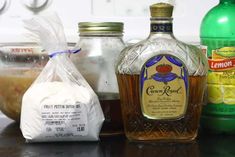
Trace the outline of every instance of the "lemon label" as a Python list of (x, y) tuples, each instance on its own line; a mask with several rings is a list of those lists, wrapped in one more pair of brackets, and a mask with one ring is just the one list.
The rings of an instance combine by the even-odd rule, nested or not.
[(235, 47), (223, 47), (225, 48), (215, 49), (217, 50), (212, 50), (212, 56), (208, 58), (209, 67), (211, 71), (220, 71), (231, 70), (235, 69)]
[[(235, 47), (225, 47), (213, 50), (212, 49), (212, 53), (210, 57), (208, 57), (209, 68), (208, 79), (207, 81), (208, 85), (208, 100), (209, 104), (226, 105), (235, 105)], [(228, 111), (230, 110), (225, 110)]]

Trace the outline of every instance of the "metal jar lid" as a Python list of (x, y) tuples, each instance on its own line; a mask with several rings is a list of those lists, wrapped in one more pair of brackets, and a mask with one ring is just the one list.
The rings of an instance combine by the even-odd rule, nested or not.
[(106, 33), (123, 33), (123, 23), (121, 22), (82, 22), (78, 24), (80, 34), (81, 33), (103, 33), (101, 32)]

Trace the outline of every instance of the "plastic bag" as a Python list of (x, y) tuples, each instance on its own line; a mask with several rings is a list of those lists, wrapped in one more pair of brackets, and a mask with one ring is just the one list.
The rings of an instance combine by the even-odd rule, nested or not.
[(95, 141), (99, 139), (99, 134), (104, 118), (102, 110), (97, 96), (82, 76), (75, 67), (68, 57), (69, 53), (73, 53), (78, 51), (71, 51), (67, 49), (67, 45), (61, 22), (57, 15), (53, 15), (49, 17), (35, 17), (30, 20), (25, 21), (27, 29), (39, 36), (43, 48), (49, 53), (50, 59), (41, 73), (24, 95), (22, 100), (21, 119), (20, 127), (23, 135), (27, 142), (66, 141)]

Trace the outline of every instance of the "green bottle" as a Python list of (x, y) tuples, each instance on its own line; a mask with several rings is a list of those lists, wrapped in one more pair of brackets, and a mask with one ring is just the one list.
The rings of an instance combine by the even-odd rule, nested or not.
[(201, 44), (207, 46), (207, 54), (209, 66), (209, 69), (207, 85), (207, 97), (208, 103), (204, 106), (201, 119), (201, 128), (211, 132), (218, 133), (235, 134), (235, 0), (220, 0), (219, 4), (213, 8), (207, 13), (202, 22), (201, 27), (200, 34), (201, 40)]

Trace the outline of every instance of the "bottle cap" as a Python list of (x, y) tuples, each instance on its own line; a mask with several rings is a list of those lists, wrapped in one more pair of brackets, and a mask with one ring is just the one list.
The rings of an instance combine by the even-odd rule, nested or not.
[(151, 16), (154, 17), (166, 18), (170, 18), (172, 17), (173, 9), (174, 8), (173, 5), (166, 3), (158, 3), (154, 4), (150, 6)]

